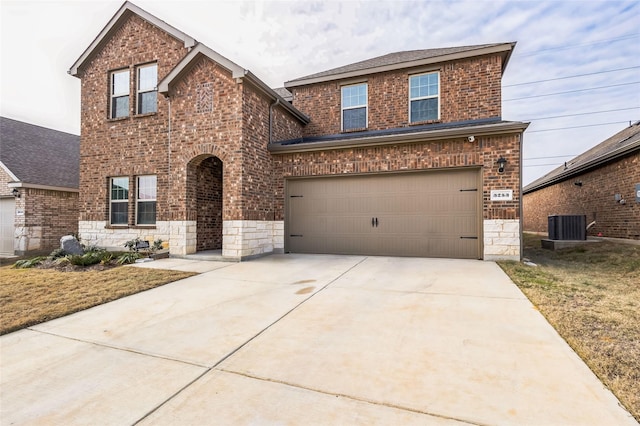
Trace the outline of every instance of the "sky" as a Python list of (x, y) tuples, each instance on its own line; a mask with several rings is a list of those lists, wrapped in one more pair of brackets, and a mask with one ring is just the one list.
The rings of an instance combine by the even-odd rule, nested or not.
[[(252, 72), (272, 87), (282, 87), (285, 81), (393, 52), (422, 49), (515, 41), (517, 45), (502, 79), (502, 119), (532, 122), (524, 136), (523, 159), (523, 185), (529, 183), (640, 119), (640, 1), (587, 1), (583, 0), (529, 1), (414, 1), (396, 0), (242, 1), (183, 1), (135, 0), (133, 3)], [(122, 5), (123, 1), (0, 1), (0, 115), (38, 125), (76, 134), (80, 134), (80, 80), (66, 73)]]

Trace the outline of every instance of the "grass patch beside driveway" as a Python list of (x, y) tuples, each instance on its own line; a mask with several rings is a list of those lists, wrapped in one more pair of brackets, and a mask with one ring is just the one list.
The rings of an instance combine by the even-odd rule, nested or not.
[(119, 267), (101, 271), (96, 270), (72, 272), (64, 272), (48, 269), (14, 269), (9, 266), (0, 267), (0, 334), (4, 334), (83, 310), (95, 306), (197, 274), (179, 271), (126, 267)]
[(529, 266), (516, 262), (499, 262), (499, 264), (531, 301), (592, 370), (612, 391), (636, 419), (640, 422), (640, 246), (606, 242), (591, 243), (576, 247), (555, 251), (542, 249), (540, 245), (541, 236), (525, 234), (524, 257), (536, 263), (537, 267)]

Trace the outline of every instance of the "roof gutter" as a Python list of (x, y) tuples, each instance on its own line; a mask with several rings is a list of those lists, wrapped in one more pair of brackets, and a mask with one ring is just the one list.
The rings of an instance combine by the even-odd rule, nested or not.
[(636, 151), (636, 150), (640, 152), (640, 141), (638, 141), (605, 154), (603, 157), (599, 157), (584, 163), (566, 171), (546, 181), (533, 185), (529, 185), (523, 189), (523, 194), (527, 194), (538, 190), (586, 172), (608, 162), (618, 159)]
[(65, 187), (55, 186), (36, 184), (20, 182), (11, 182), (6, 185), (10, 188), (27, 188), (47, 190), (58, 191), (66, 192), (79, 193), (79, 188)]
[(489, 135), (507, 134), (517, 132), (522, 132), (528, 127), (529, 123), (521, 122), (509, 122), (486, 125), (472, 126), (460, 128), (436, 130), (430, 130), (412, 133), (376, 136), (367, 136), (360, 138), (304, 143), (274, 143), (268, 146), (268, 150), (275, 154), (310, 152), (331, 149), (346, 149), (367, 146), (367, 147), (376, 146), (392, 145), (400, 143), (407, 143), (440, 140), (450, 138)]

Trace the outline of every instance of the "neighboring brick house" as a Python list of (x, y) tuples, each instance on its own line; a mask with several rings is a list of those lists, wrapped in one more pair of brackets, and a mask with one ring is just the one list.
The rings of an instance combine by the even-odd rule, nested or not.
[(505, 121), (501, 119), (501, 78), (515, 43), (505, 43), (396, 53), (291, 81), (283, 88), (272, 90), (252, 73), (127, 1), (68, 72), (82, 80), (80, 208), (79, 232), (83, 239), (102, 246), (118, 246), (135, 237), (168, 240), (171, 255), (183, 255), (208, 250), (220, 250), (225, 259), (238, 260), (275, 252), (339, 253), (480, 258), (520, 258), (521, 145), (526, 123)]
[(61, 236), (77, 233), (79, 161), (79, 136), (58, 131), (2, 117), (0, 117), (0, 254), (21, 255), (29, 252), (49, 250), (59, 247)]
[(525, 187), (523, 193), (524, 230), (534, 232), (548, 232), (548, 215), (585, 215), (587, 223), (596, 222), (589, 230), (588, 234), (593, 236), (600, 235), (606, 237), (640, 240), (640, 122), (636, 122), (613, 136), (535, 181)]

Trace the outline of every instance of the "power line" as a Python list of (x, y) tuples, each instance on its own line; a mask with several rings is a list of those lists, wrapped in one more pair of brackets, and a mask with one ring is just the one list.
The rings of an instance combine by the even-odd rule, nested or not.
[(588, 127), (592, 127), (608, 125), (616, 124), (629, 123), (628, 119), (627, 121), (622, 121), (603, 123), (586, 125), (576, 126), (557, 128), (547, 129), (537, 130), (527, 131), (527, 133), (544, 132), (549, 131), (564, 130), (571, 129)]
[(538, 157), (528, 158), (524, 158), (523, 161), (536, 160), (543, 159), (558, 158), (573, 157), (577, 156), (574, 154), (570, 154), (568, 155), (553, 156), (543, 157)]
[(541, 49), (536, 51), (526, 51), (518, 56), (529, 56), (549, 51), (562, 50), (566, 50), (571, 49), (577, 47), (581, 47), (594, 45), (613, 41), (617, 41), (629, 39), (636, 38), (640, 36), (639, 34), (629, 34), (627, 35), (610, 39), (605, 39), (592, 42), (588, 43), (584, 43), (572, 45), (568, 45), (560, 47), (555, 47), (545, 49)]
[(535, 167), (552, 166), (558, 166), (562, 164), (563, 163), (550, 163), (548, 164), (529, 165), (523, 165), (523, 167)]
[(606, 110), (587, 112), (571, 114), (552, 116), (535, 118), (523, 120), (521, 121), (526, 121), (543, 120), (548, 119), (568, 117), (586, 115), (602, 113), (622, 111), (637, 109), (640, 109), (640, 107), (630, 107), (628, 108), (623, 108)]
[(579, 89), (570, 91), (551, 93), (547, 94), (535, 95), (524, 97), (508, 99), (503, 100), (504, 102), (518, 100), (534, 98), (548, 96), (573, 93), (591, 90), (594, 90), (615, 87), (624, 86), (629, 85), (640, 84), (640, 81), (634, 81), (636, 82), (623, 83), (619, 84), (595, 87), (584, 89)]
[(640, 68), (640, 66), (634, 66), (630, 67), (622, 68), (612, 70), (608, 70), (602, 71), (583, 74), (561, 77), (541, 80), (526, 82), (507, 85), (503, 85), (503, 87), (511, 87), (532, 84), (559, 80), (568, 79), (587, 76), (596, 75), (615, 72), (627, 70)]

